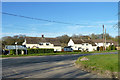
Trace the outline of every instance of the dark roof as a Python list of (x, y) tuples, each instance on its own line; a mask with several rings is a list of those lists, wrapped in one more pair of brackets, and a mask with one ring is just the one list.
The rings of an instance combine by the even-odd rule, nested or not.
[(92, 46), (96, 46), (96, 45), (93, 41), (89, 40), (84, 40), (86, 39), (82, 40), (84, 39), (72, 39), (75, 44), (79, 44), (86, 43), (92, 44)]
[(54, 44), (54, 46), (61, 46), (61, 45), (60, 41), (56, 38), (47, 38), (43, 37), (45, 38), (41, 37), (26, 37), (26, 43), (29, 44), (37, 44), (41, 43), (48, 42), (52, 44)]
[[(93, 42), (98, 43), (103, 42), (103, 39), (96, 39), (92, 40)], [(110, 40), (106, 40), (107, 43), (114, 43), (114, 41)]]

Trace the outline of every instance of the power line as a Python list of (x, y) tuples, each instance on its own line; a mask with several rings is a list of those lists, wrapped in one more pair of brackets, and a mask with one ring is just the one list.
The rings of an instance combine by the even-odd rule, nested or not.
[(80, 24), (76, 24), (65, 22), (56, 21), (44, 19), (37, 18), (25, 16), (21, 15), (13, 14), (5, 12), (2, 12), (2, 14), (13, 16), (15, 16), (25, 18), (30, 19), (43, 21), (56, 23), (65, 24), (78, 25), (82, 25)]

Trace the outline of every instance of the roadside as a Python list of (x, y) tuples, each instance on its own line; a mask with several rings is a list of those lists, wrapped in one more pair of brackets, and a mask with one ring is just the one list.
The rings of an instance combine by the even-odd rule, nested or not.
[(77, 55), (64, 55), (48, 56), (43, 56), (23, 57), (13, 58), (3, 59), (2, 62), (3, 62), (2, 65), (3, 74), (2, 75), (3, 78), (102, 78), (104, 77), (100, 76), (86, 72), (87, 71), (83, 71), (75, 67), (74, 63), (78, 57), (79, 58), (81, 55), (85, 55), (84, 54), (81, 54)]
[(39, 56), (37, 57), (42, 56), (58, 56), (71, 55), (77, 55), (84, 56), (89, 55), (102, 54), (107, 54), (107, 53), (111, 54), (114, 53), (112, 54), (117, 53), (117, 50), (113, 50), (111, 51), (102, 51), (98, 52), (100, 51), (88, 52), (73, 52), (59, 53), (49, 53), (35, 54), (21, 55), (2, 55), (0, 56), (2, 59), (9, 58), (13, 58), (26, 57), (36, 57)]
[[(111, 54), (107, 55), (91, 55), (79, 57), (75, 63), (76, 67), (84, 71), (90, 72), (95, 74), (99, 74), (98, 75), (110, 78), (118, 78), (118, 55), (116, 54)], [(84, 57), (84, 61), (83, 59)]]

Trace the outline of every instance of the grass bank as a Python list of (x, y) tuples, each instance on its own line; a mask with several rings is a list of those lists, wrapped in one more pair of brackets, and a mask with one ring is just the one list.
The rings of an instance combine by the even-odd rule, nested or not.
[(57, 55), (65, 55), (78, 54), (83, 54), (96, 53), (106, 53), (113, 52), (117, 52), (117, 50), (113, 50), (109, 51), (100, 51), (86, 52), (65, 52), (51, 53), (41, 53), (37, 54), (39, 53), (35, 54), (34, 52), (34, 54), (20, 55), (0, 55), (0, 57), (17, 57), (30, 56), (44, 56)]
[[(118, 70), (118, 54), (109, 54), (107, 55), (96, 55), (84, 56), (77, 59), (77, 61), (75, 63), (77, 67), (83, 70), (90, 72), (97, 73), (97, 74), (105, 76), (105, 77), (114, 78), (118, 77), (118, 72), (117, 74)], [(88, 61), (81, 61), (81, 58), (82, 58), (85, 57), (89, 59)]]

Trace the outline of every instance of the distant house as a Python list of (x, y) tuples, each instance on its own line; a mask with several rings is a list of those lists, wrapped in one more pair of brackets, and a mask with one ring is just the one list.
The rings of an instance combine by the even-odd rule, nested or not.
[(103, 39), (94, 39), (96, 40), (91, 40), (98, 46), (96, 47), (101, 47), (102, 46), (107, 45), (105, 46), (108, 47), (111, 45), (115, 45), (115, 42), (111, 40), (106, 40), (106, 44), (104, 42), (104, 45), (103, 44)]
[(72, 52), (74, 50), (70, 47), (72, 46), (66, 46), (65, 48), (64, 46), (64, 51), (67, 51), (70, 52), (68, 51)]
[(43, 34), (42, 37), (26, 37), (26, 38), (22, 45), (26, 46), (28, 48), (43, 48), (50, 49), (54, 49), (54, 51), (61, 51), (61, 45), (60, 41), (56, 38), (45, 38)]
[(74, 50), (89, 51), (92, 51), (97, 50), (97, 45), (93, 42), (90, 40), (76, 39), (70, 39), (68, 43), (68, 46), (72, 46), (70, 47)]

